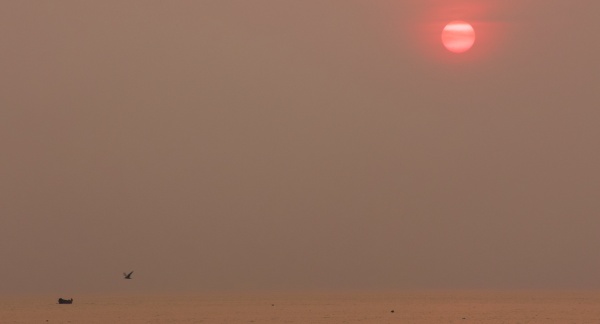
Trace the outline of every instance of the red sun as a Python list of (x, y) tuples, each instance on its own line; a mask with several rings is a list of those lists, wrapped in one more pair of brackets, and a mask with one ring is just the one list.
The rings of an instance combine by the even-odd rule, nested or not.
[(445, 26), (442, 32), (441, 36), (443, 44), (448, 50), (454, 53), (463, 53), (469, 50), (474, 44), (476, 38), (474, 29), (469, 23), (462, 21), (452, 21)]

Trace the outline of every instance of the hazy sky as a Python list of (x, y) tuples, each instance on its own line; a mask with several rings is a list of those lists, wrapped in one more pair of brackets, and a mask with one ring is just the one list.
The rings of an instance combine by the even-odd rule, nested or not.
[[(600, 198), (600, 42), (600, 0), (296, 0), (98, 1), (63, 0), (59, 1), (3, 1), (0, 7), (0, 222), (0, 293), (205, 290), (295, 289), (600, 288)], [(471, 22), (479, 38), (472, 50), (459, 56), (444, 50), (439, 37), (444, 24), (457, 18)], [(135, 280), (123, 281), (120, 273), (133, 270)]]

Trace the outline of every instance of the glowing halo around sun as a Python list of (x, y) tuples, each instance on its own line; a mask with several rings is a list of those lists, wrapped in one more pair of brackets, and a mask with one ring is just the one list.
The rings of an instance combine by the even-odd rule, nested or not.
[(446, 49), (454, 53), (463, 53), (471, 49), (475, 42), (476, 35), (473, 27), (469, 23), (462, 21), (452, 21), (445, 26), (442, 32), (441, 39), (442, 37), (442, 42)]

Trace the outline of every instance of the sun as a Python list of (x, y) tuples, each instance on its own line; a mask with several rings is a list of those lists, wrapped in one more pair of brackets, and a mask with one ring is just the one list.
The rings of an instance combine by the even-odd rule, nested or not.
[(452, 21), (445, 26), (442, 32), (441, 38), (444, 46), (450, 51), (454, 53), (463, 53), (471, 49), (475, 42), (476, 35), (473, 27), (469, 23), (462, 21)]

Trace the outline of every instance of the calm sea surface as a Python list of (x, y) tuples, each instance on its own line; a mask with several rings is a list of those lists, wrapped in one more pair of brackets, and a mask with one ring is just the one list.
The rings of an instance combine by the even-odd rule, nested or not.
[[(327, 293), (293, 294), (260, 293), (252, 294), (210, 294), (200, 295), (182, 294), (160, 295), (110, 295), (7, 297), (0, 297), (0, 323), (579, 323), (600, 323), (600, 292), (406, 292), (402, 293)], [(73, 305), (57, 305), (57, 297), (74, 298)]]

